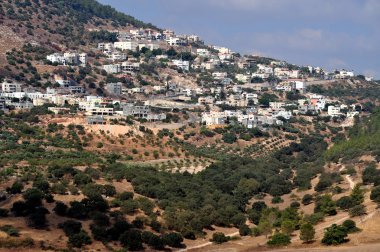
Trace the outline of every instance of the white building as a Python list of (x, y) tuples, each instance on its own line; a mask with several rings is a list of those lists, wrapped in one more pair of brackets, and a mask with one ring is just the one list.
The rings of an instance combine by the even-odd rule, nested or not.
[(110, 53), (108, 58), (113, 61), (123, 61), (127, 59), (127, 54), (120, 52), (114, 52)]
[(56, 53), (46, 56), (46, 59), (51, 62), (53, 63), (64, 64), (65, 66), (66, 62), (65, 57), (61, 54), (57, 53)]
[(128, 73), (137, 72), (140, 70), (140, 63), (136, 62), (133, 62), (128, 61), (121, 63), (121, 71), (124, 72)]
[(242, 74), (236, 74), (235, 77), (239, 82), (247, 83), (250, 82), (251, 78), (251, 76), (250, 75)]
[(212, 77), (216, 80), (223, 80), (221, 79), (227, 78), (227, 72), (214, 72), (213, 74), (212, 72)]
[(109, 93), (113, 95), (120, 96), (122, 93), (122, 83), (118, 82), (120, 83), (107, 83), (105, 87), (105, 88)]
[(179, 69), (181, 69), (185, 71), (189, 71), (190, 69), (190, 63), (189, 61), (177, 60), (172, 60), (172, 64), (178, 68)]
[(125, 50), (136, 51), (137, 51), (139, 44), (137, 42), (133, 41), (119, 41), (121, 42), (116, 42), (114, 43), (114, 47), (123, 51)]
[(173, 46), (181, 46), (186, 44), (185, 41), (184, 42), (181, 38), (175, 37), (168, 37), (170, 38), (166, 38), (166, 43), (167, 41), (168, 45)]
[(112, 64), (110, 65), (105, 65), (103, 66), (103, 70), (104, 70), (109, 74), (114, 74), (119, 73), (121, 72), (121, 68), (120, 64)]
[(210, 55), (210, 51), (208, 49), (198, 48), (196, 52), (197, 55), (201, 57), (209, 57)]
[(328, 106), (328, 115), (333, 116), (337, 116), (341, 115), (341, 111), (340, 113), (341, 110), (339, 106)]
[(142, 48), (146, 48), (152, 51), (155, 50), (159, 49), (160, 48), (159, 44), (155, 43), (139, 43), (138, 46), (140, 51)]
[(114, 50), (114, 44), (112, 43), (99, 43), (98, 45), (98, 49), (102, 51), (103, 52), (108, 54), (113, 52)]
[(86, 115), (93, 116), (97, 115), (106, 116), (104, 115), (112, 116), (114, 114), (114, 110), (113, 108), (101, 107), (86, 107)]
[(5, 81), (2, 84), (2, 92), (9, 93), (19, 92), (23, 91), (21, 89), (21, 84), (17, 83), (9, 83)]
[(335, 77), (337, 79), (346, 79), (351, 78), (355, 76), (354, 72), (352, 71), (340, 70), (342, 71), (338, 71), (340, 72), (336, 74)]
[(223, 112), (204, 112), (202, 115), (202, 123), (204, 123), (208, 126), (218, 126), (225, 125), (227, 119), (225, 113)]

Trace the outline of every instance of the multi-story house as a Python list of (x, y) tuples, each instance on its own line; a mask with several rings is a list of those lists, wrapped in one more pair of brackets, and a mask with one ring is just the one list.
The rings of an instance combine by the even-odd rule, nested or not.
[(107, 83), (105, 87), (106, 91), (112, 95), (120, 96), (122, 93), (122, 83), (118, 82), (120, 83)]
[(20, 92), (22, 91), (21, 88), (22, 85), (18, 83), (9, 83), (5, 81), (2, 84), (2, 92), (9, 93)]

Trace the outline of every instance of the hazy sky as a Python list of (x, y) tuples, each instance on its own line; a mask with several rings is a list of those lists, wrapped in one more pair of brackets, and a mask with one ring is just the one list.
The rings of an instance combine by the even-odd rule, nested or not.
[(197, 34), (209, 44), (227, 46), (239, 53), (253, 53), (285, 60), (295, 64), (321, 66), (329, 70), (336, 68), (345, 68), (356, 72), (374, 76), (380, 80), (380, 0), (99, 0), (99, 2), (111, 5), (117, 9), (146, 22), (150, 22), (161, 28), (169, 28), (174, 30), (179, 34)]

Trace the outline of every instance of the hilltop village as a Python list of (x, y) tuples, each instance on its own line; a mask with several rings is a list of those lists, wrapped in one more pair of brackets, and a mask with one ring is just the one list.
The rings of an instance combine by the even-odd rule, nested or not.
[[(116, 120), (125, 121), (129, 118), (141, 122), (158, 122), (169, 123), (174, 119), (167, 114), (192, 113), (191, 120), (209, 127), (222, 127), (231, 123), (239, 123), (245, 127), (265, 129), (274, 125), (280, 125), (298, 115), (319, 115), (341, 121), (355, 117), (362, 111), (362, 105), (358, 103), (347, 104), (335, 97), (329, 97), (313, 92), (316, 85), (331, 85), (341, 80), (347, 80), (354, 83), (357, 79), (353, 71), (339, 70), (332, 72), (326, 72), (319, 67), (293, 65), (286, 62), (252, 55), (240, 55), (225, 47), (206, 45), (197, 35), (177, 35), (171, 30), (157, 31), (139, 28), (126, 31), (91, 31), (96, 33), (105, 33), (116, 42), (103, 41), (96, 44), (87, 51), (67, 51), (41, 55), (38, 67), (45, 70), (43, 88), (34, 88), (16, 79), (4, 79), (1, 85), (0, 102), (0, 109), (5, 111), (24, 109), (50, 104), (49, 110), (57, 114), (75, 113), (85, 117), (88, 124), (106, 124)], [(97, 89), (94, 83), (96, 75), (103, 76), (105, 80), (100, 82)], [(12, 62), (17, 52), (8, 52), (7, 59)], [(38, 45), (26, 44), (23, 49), (27, 51)], [(86, 85), (80, 84), (82, 76), (87, 74), (91, 77), (84, 79)], [(365, 81), (373, 81), (370, 77), (358, 76)], [(174, 116), (175, 121), (188, 120)]]

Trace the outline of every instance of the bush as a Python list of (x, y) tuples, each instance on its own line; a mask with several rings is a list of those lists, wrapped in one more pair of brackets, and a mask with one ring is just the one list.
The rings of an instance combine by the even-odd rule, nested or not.
[(32, 213), (28, 216), (28, 225), (31, 227), (39, 229), (44, 228), (48, 225), (47, 224), (46, 214), (50, 212), (45, 208), (43, 207), (39, 207), (35, 209), (34, 209)]
[(211, 241), (217, 244), (221, 244), (229, 241), (230, 239), (229, 237), (225, 236), (225, 234), (221, 232), (217, 232), (213, 234)]
[(42, 203), (42, 199), (44, 198), (44, 194), (41, 190), (34, 188), (33, 188), (26, 190), (23, 194), (23, 198), (24, 198), (27, 205), (32, 208), (32, 207), (36, 207), (41, 205)]
[(231, 133), (225, 133), (222, 138), (225, 143), (232, 144), (235, 142), (236, 142), (237, 138), (235, 134)]
[(184, 245), (182, 245), (183, 239), (182, 235), (178, 233), (172, 232), (174, 233), (168, 233), (163, 235), (162, 237), (164, 244), (169, 246), (172, 247), (176, 248), (180, 248)]
[(276, 204), (283, 203), (284, 202), (282, 198), (278, 196), (276, 196), (272, 198), (271, 202), (272, 204)]
[(323, 240), (322, 238), (322, 243), (328, 245), (338, 245), (343, 243), (346, 242), (347, 233), (347, 229), (345, 227), (334, 224), (333, 225), (326, 229), (324, 235)]
[(239, 232), (240, 236), (248, 236), (252, 234), (252, 230), (245, 224), (241, 225), (239, 228)]
[(6, 226), (2, 226), (1, 225), (0, 230), (4, 232), (8, 235), (14, 237), (18, 237), (19, 235), (19, 230), (16, 228), (10, 225), (4, 225)]
[(68, 206), (62, 202), (58, 201), (57, 201), (55, 206), (53, 210), (57, 215), (61, 216), (65, 216), (67, 214)]
[(313, 200), (313, 196), (309, 194), (305, 194), (302, 199), (302, 203), (303, 205), (307, 205), (311, 204)]
[(310, 215), (306, 215), (304, 218), (304, 221), (307, 222), (311, 223), (312, 225), (316, 225), (318, 223), (323, 221), (324, 219), (324, 213), (318, 212)]
[(291, 242), (290, 236), (285, 234), (279, 233), (275, 233), (267, 243), (270, 246), (286, 246), (290, 244)]
[(380, 203), (380, 186), (377, 186), (373, 188), (370, 195), (370, 199), (375, 202)]
[(341, 197), (341, 198), (337, 200), (336, 204), (340, 209), (347, 210), (350, 208), (352, 208), (355, 204), (355, 203), (351, 197), (349, 196), (345, 196)]
[(291, 203), (290, 206), (292, 208), (299, 208), (300, 207), (300, 203), (296, 201), (295, 201)]
[(315, 213), (320, 212), (331, 216), (337, 214), (335, 202), (332, 199), (331, 195), (325, 194), (327, 195), (318, 196), (316, 200), (314, 211)]
[(0, 208), (0, 217), (7, 217), (9, 213), (9, 210), (4, 208)]
[(76, 221), (72, 220), (68, 220), (64, 222), (59, 224), (58, 227), (62, 229), (66, 235), (67, 236), (71, 236), (75, 234), (77, 234), (81, 231), (82, 227), (82, 226), (81, 222)]
[(91, 244), (92, 243), (91, 239), (85, 231), (81, 230), (79, 233), (69, 236), (69, 240), (68, 243), (72, 246), (77, 248), (81, 248), (82, 246)]
[(11, 194), (16, 194), (21, 193), (24, 187), (22, 183), (18, 181), (17, 181), (13, 183), (11, 187), (7, 188), (7, 192)]
[(350, 217), (361, 216), (366, 214), (366, 209), (364, 205), (360, 204), (360, 205), (355, 206), (350, 209), (349, 208), (349, 213)]
[(151, 232), (147, 231), (144, 231), (142, 234), (142, 241), (151, 247), (156, 250), (163, 250), (164, 248), (164, 244), (162, 238), (156, 235)]
[(284, 234), (289, 235), (294, 232), (294, 231), (296, 227), (296, 225), (294, 221), (290, 220), (284, 220), (281, 224), (281, 229)]
[(359, 231), (359, 228), (357, 228), (355, 221), (351, 220), (345, 220), (342, 224), (343, 227), (345, 227), (348, 233), (353, 233)]
[(118, 195), (117, 196), (118, 199), (123, 201), (131, 199), (133, 199), (134, 195), (134, 193), (132, 192), (123, 192)]
[(121, 235), (119, 239), (123, 247), (124, 247), (132, 251), (142, 250), (143, 248), (141, 233), (140, 231), (136, 230), (129, 230)]
[(315, 230), (312, 224), (308, 223), (304, 223), (306, 224), (302, 224), (300, 230), (300, 239), (305, 242), (309, 242), (313, 240), (315, 236)]

